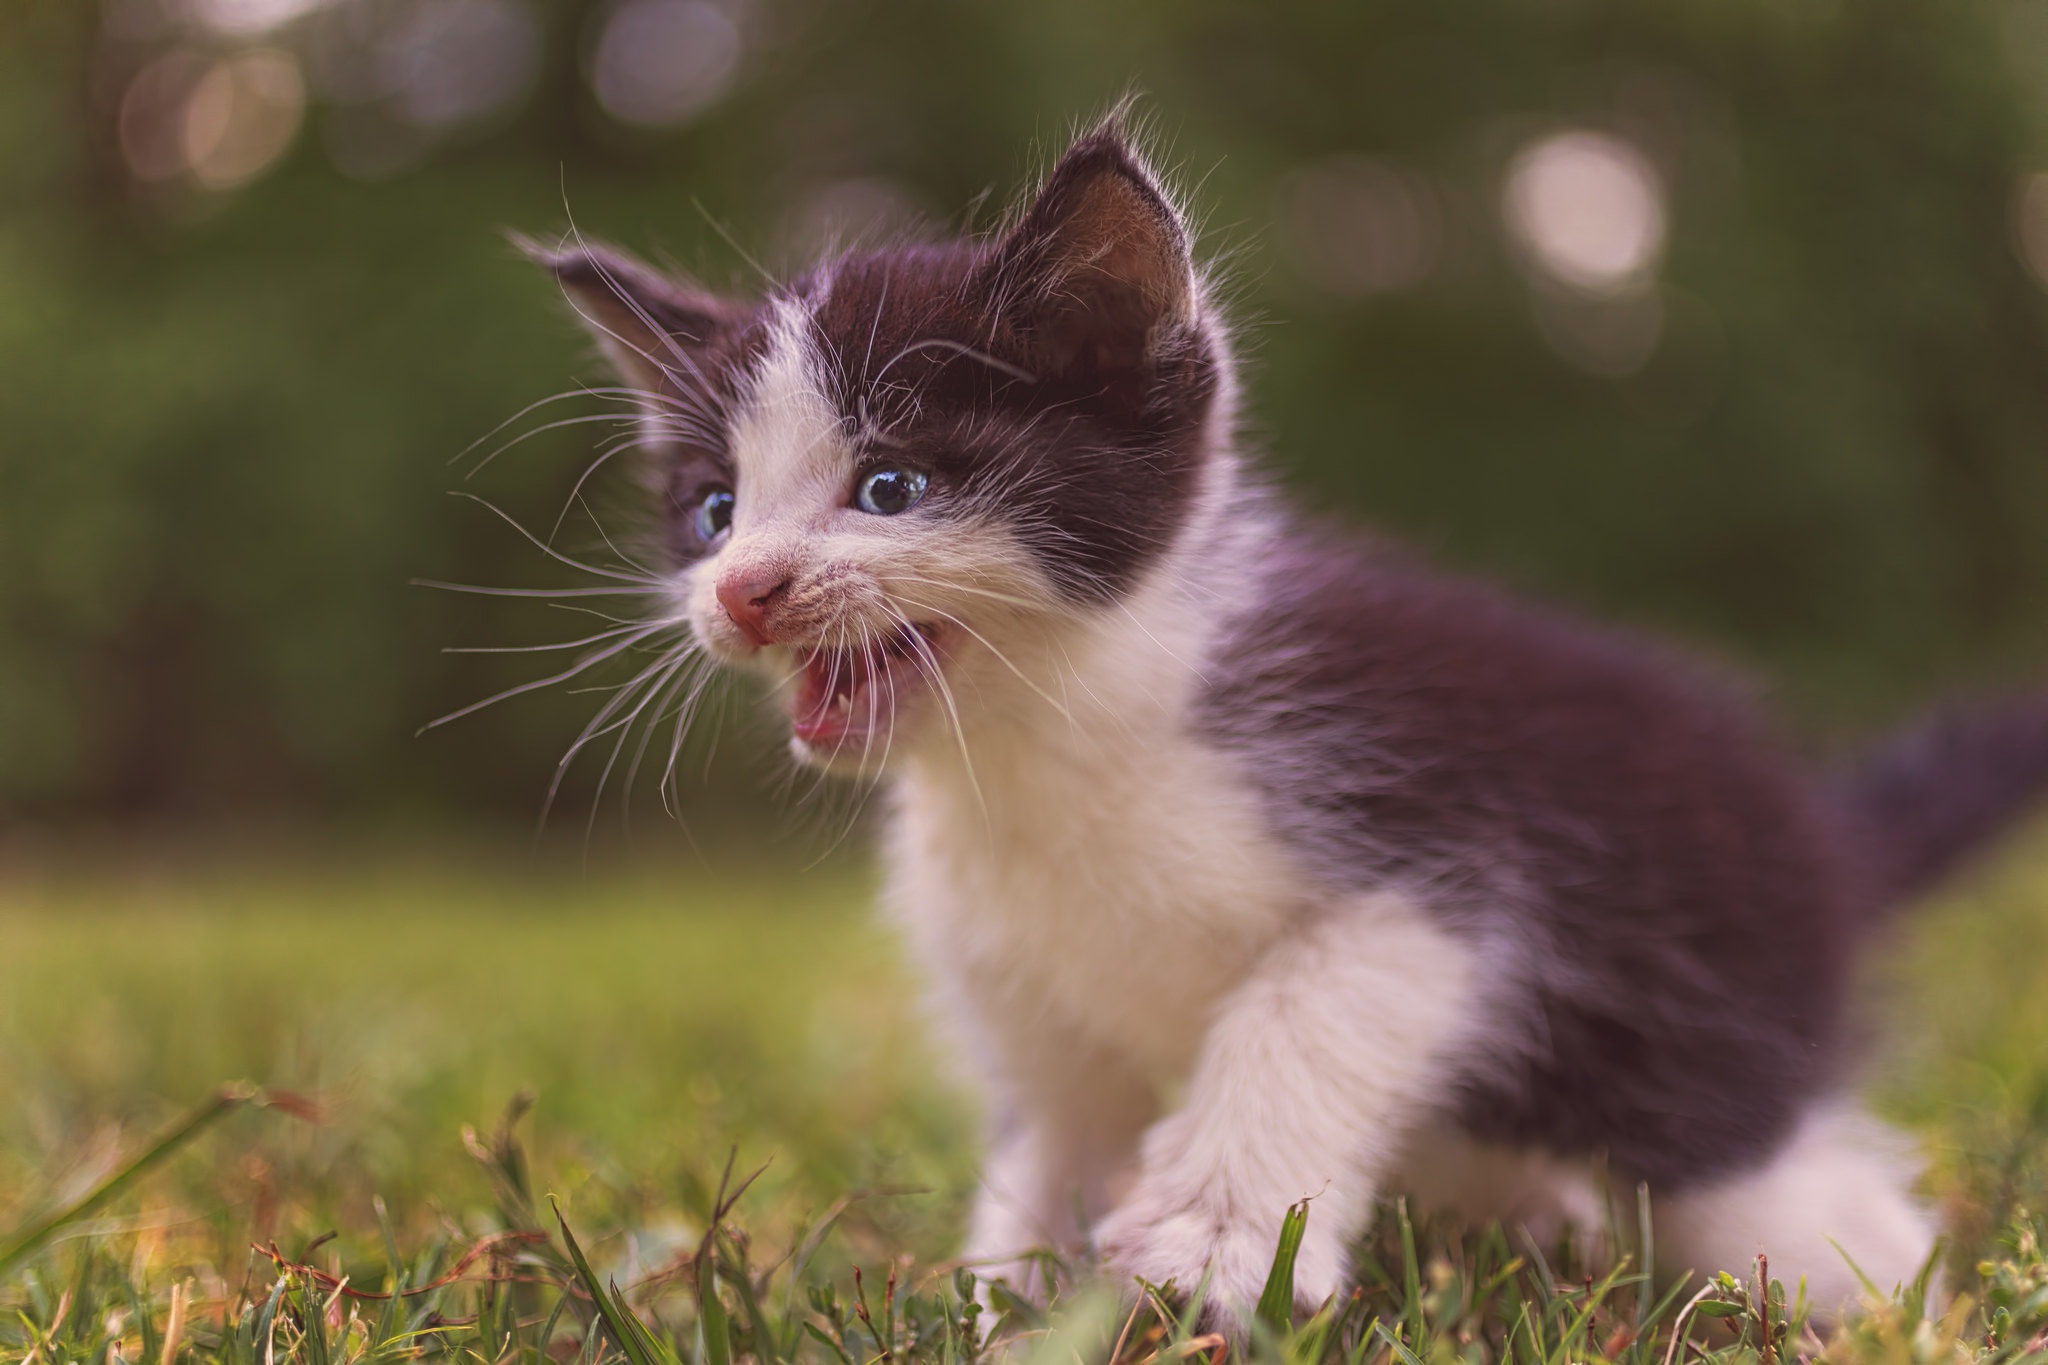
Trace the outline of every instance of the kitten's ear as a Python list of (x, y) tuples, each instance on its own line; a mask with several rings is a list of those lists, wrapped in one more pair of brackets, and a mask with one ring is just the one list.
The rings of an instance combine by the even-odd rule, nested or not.
[(1097, 372), (1108, 378), (1144, 369), (1192, 320), (1196, 295), (1187, 229), (1147, 167), (1118, 130), (1108, 129), (1085, 136), (1065, 154), (1016, 228), (1000, 244), (993, 259), (995, 285), (1006, 324), (1026, 342), (1036, 368), (1054, 374)]
[(664, 378), (686, 386), (699, 378), (698, 358), (719, 330), (735, 321), (735, 306), (674, 279), (617, 250), (594, 244), (557, 249), (518, 239), (521, 250), (555, 276), (563, 292), (627, 383), (646, 389), (659, 389)]

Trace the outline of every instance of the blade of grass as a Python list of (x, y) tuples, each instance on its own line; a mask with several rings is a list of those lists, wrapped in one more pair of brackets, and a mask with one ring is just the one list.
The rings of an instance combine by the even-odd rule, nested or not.
[(316, 1111), (300, 1097), (270, 1093), (247, 1083), (226, 1085), (162, 1133), (150, 1146), (83, 1196), (15, 1233), (0, 1251), (0, 1280), (5, 1278), (61, 1229), (97, 1211), (226, 1115), (242, 1107), (275, 1108), (312, 1120)]
[(551, 1196), (550, 1203), (554, 1212), (576, 1276), (593, 1301), (609, 1332), (633, 1365), (675, 1365), (672, 1355), (668, 1360), (661, 1359), (661, 1353), (649, 1349), (651, 1344), (644, 1327), (618, 1296), (596, 1277), (567, 1223), (558, 1203)]
[(726, 1312), (717, 1291), (716, 1262), (715, 1250), (699, 1253), (695, 1285), (699, 1309), (699, 1322), (704, 1340), (707, 1365), (731, 1365), (731, 1338)]
[(1283, 1221), (1274, 1258), (1256, 1309), (1256, 1318), (1278, 1334), (1285, 1334), (1291, 1325), (1294, 1303), (1295, 1267), (1308, 1216), (1308, 1200), (1303, 1200), (1288, 1209)]
[(1404, 1270), (1405, 1312), (1409, 1338), (1418, 1343), (1425, 1341), (1428, 1328), (1422, 1286), (1422, 1266), (1417, 1250), (1414, 1228), (1407, 1199), (1401, 1198), (1396, 1203)]
[(1381, 1321), (1375, 1320), (1372, 1326), (1373, 1333), (1390, 1349), (1395, 1359), (1403, 1365), (1424, 1365), (1419, 1356), (1405, 1344)]

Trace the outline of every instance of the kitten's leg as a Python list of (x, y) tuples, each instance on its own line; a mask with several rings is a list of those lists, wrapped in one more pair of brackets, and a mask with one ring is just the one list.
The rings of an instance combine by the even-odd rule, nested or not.
[[(1498, 1220), (1512, 1235), (1523, 1231), (1546, 1252), (1567, 1236), (1589, 1265), (1611, 1265), (1608, 1225), (1612, 1216), (1590, 1160), (1560, 1158), (1541, 1151), (1512, 1148), (1476, 1140), (1451, 1120), (1434, 1123), (1414, 1134), (1389, 1181), (1395, 1188), (1408, 1194), (1418, 1212), (1445, 1212), (1475, 1228)], [(1633, 1187), (1624, 1191), (1624, 1216), (1633, 1215)]]
[(1098, 1242), (1115, 1270), (1190, 1293), (1209, 1275), (1209, 1303), (1227, 1320), (1242, 1321), (1262, 1291), (1286, 1208), (1305, 1197), (1313, 1200), (1296, 1269), (1297, 1300), (1309, 1306), (1340, 1290), (1347, 1273), (1346, 1246), (1369, 1216), (1376, 1185), (1411, 1129), (1443, 1096), (1451, 1065), (1475, 1034), (1473, 951), (1428, 920), (1420, 907), (1402, 897), (1383, 894), (1308, 924), (1267, 952), (1246, 980), (1220, 1003), (1203, 1043), (1183, 1107), (1146, 1133), (1137, 1186), (1098, 1230)]
[(1929, 1258), (1936, 1236), (1935, 1222), (1910, 1196), (1911, 1168), (1900, 1137), (1847, 1105), (1835, 1104), (1812, 1111), (1792, 1139), (1765, 1167), (1699, 1190), (1655, 1200), (1653, 1206), (1659, 1272), (1693, 1269), (1698, 1277), (1725, 1270), (1740, 1277), (1753, 1273), (1757, 1254), (1769, 1256), (1771, 1276), (1793, 1287), (1804, 1277), (1810, 1302), (1824, 1319), (1855, 1308), (1862, 1288), (1845, 1255), (1883, 1292), (1912, 1281)]
[(1045, 1246), (1069, 1252), (1085, 1247), (1085, 1223), (1107, 1210), (1112, 1181), (1134, 1163), (1138, 1137), (1158, 1112), (1150, 1084), (1123, 1063), (1072, 1034), (1042, 1021), (1005, 1051), (1002, 1080), (996, 1081), (996, 1110), (991, 1147), (984, 1164), (963, 1258), (985, 1280), (1004, 1279), (1019, 1292), (1040, 1296), (1050, 1287), (1040, 1283), (1037, 1266), (1020, 1257)]

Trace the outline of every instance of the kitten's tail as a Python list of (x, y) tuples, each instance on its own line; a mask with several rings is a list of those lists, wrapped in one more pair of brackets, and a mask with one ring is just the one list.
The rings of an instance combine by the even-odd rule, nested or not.
[(1837, 781), (1837, 794), (1877, 866), (1888, 909), (1927, 890), (2011, 827), (2048, 793), (2048, 693), (1944, 708), (1863, 753)]

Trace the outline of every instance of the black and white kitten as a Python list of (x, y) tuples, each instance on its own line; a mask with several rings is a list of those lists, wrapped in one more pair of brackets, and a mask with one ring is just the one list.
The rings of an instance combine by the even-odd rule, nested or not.
[(1910, 1197), (1898, 1146), (1846, 1094), (1845, 992), (1855, 952), (1887, 909), (2007, 822), (2048, 778), (2048, 705), (2019, 705), (1932, 727), (1876, 755), (1855, 780), (1825, 788), (1771, 745), (1743, 704), (1638, 643), (1428, 570), (1294, 516), (1238, 449), (1230, 342), (1177, 210), (1129, 139), (1110, 126), (1077, 141), (1012, 228), (998, 237), (846, 253), (752, 302), (715, 298), (606, 249), (541, 253), (645, 405), (673, 559), (662, 611), (715, 658), (772, 681), (800, 761), (886, 781), (888, 899), (987, 1090), (992, 1142), (966, 1254), (1014, 1274), (1028, 1248), (1095, 1244), (1115, 1271), (1194, 1288), (1241, 1315), (1260, 1293), (1287, 1207), (1314, 1198), (1295, 1283), (1305, 1304), (1344, 1287), (1347, 1247), (1389, 1188), (1473, 1215), (1598, 1228), (1595, 1167), (1653, 1191), (1659, 1268), (1744, 1269), (1759, 1250), (1827, 1307), (1852, 1299), (1856, 1265), (1882, 1286), (1910, 1278), (1930, 1253), (1934, 1225)]

